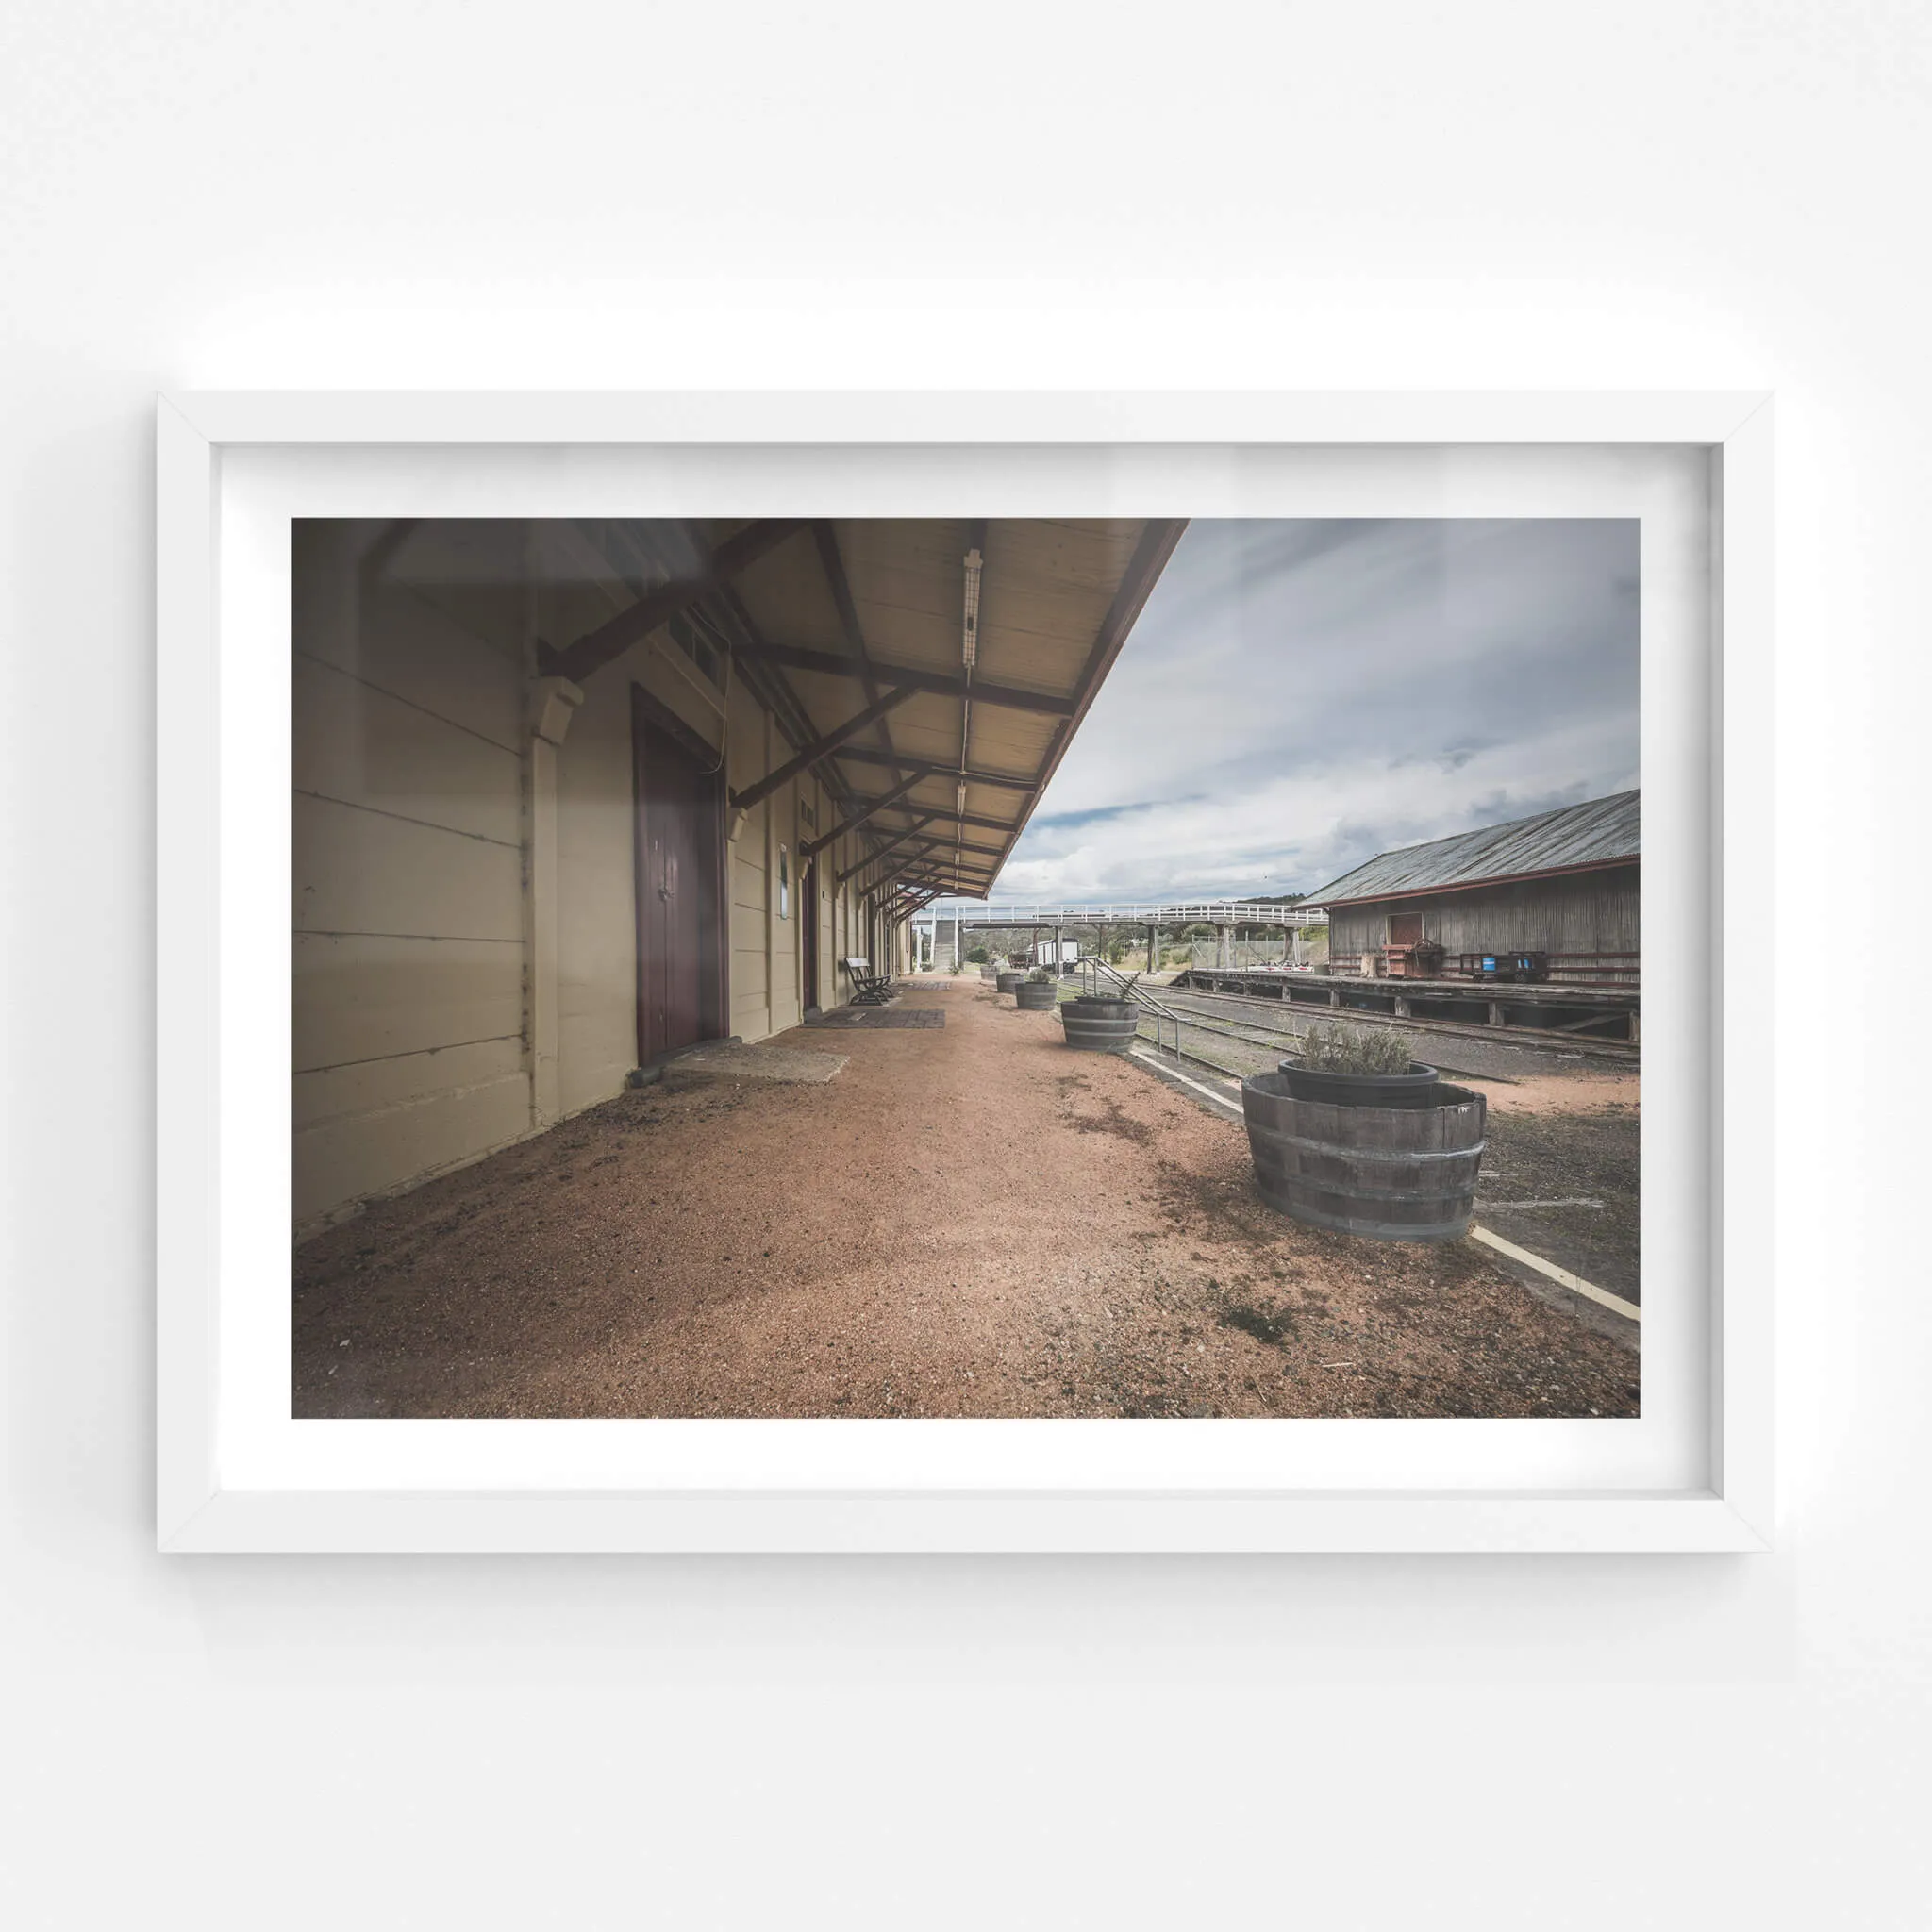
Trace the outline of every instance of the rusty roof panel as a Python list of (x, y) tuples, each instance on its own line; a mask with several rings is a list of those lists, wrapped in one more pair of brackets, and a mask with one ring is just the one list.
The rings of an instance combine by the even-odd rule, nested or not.
[(1550, 812), (1383, 853), (1307, 898), (1310, 905), (1333, 905), (1587, 868), (1638, 858), (1641, 853), (1641, 791), (1634, 790)]

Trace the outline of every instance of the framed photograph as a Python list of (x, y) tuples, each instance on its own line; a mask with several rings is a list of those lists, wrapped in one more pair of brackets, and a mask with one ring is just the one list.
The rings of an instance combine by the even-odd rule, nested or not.
[(177, 394), (158, 404), (159, 1546), (197, 1551), (1748, 1551), (1773, 1538), (1770, 989), (1773, 406), (1764, 394)]

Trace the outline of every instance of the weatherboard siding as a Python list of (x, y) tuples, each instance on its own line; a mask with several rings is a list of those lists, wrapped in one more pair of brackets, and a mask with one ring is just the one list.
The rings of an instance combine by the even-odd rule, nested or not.
[(1330, 909), (1329, 944), (1332, 957), (1357, 954), (1387, 945), (1390, 916), (1419, 912), (1424, 939), (1441, 945), (1446, 953), (1518, 951), (1633, 956), (1641, 952), (1640, 865), (1633, 863), (1592, 872), (1385, 899)]

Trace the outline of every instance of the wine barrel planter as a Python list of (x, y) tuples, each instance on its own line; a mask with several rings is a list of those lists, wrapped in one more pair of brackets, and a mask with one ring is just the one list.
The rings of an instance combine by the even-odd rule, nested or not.
[(1391, 1107), (1348, 1106), (1295, 1097), (1287, 1074), (1254, 1076), (1242, 1082), (1243, 1109), (1258, 1189), (1269, 1207), (1318, 1227), (1380, 1240), (1438, 1243), (1467, 1234), (1485, 1141), (1486, 1101), (1480, 1093), (1439, 1080), (1427, 1084), (1427, 1100)]
[(1051, 1011), (1058, 1002), (1057, 988), (1052, 982), (1038, 983), (1028, 980), (1016, 989), (1016, 1000), (1019, 1010), (1037, 1011)]
[(1016, 993), (1018, 990), (1025, 981), (1024, 973), (1002, 971), (998, 975), (996, 983), (997, 991), (1003, 994)]
[(1139, 1015), (1134, 1002), (1081, 996), (1060, 1005), (1058, 1011), (1064, 1029), (1066, 1045), (1078, 1051), (1127, 1052), (1138, 1036)]
[(981, 979), (989, 983), (996, 983), (998, 975), (998, 969), (991, 964), (980, 965), (979, 971)]
[(1306, 1068), (1296, 1061), (1284, 1059), (1278, 1063), (1278, 1072), (1285, 1077), (1289, 1093), (1297, 1100), (1319, 1101), (1344, 1107), (1393, 1108), (1422, 1108), (1436, 1104), (1432, 1094), (1439, 1082), (1438, 1069), (1411, 1060), (1406, 1072), (1390, 1074), (1352, 1074)]

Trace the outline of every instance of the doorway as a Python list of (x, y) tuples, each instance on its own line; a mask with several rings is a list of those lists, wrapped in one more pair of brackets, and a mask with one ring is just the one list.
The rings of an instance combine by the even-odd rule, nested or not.
[(806, 864), (799, 882), (801, 908), (800, 929), (802, 952), (801, 962), (801, 1008), (804, 1014), (815, 1013), (820, 1008), (819, 960), (819, 886), (817, 861), (814, 858)]
[(723, 1037), (724, 1004), (723, 927), (724, 776), (715, 754), (685, 724), (637, 685), (632, 686), (632, 724), (635, 810), (636, 1022), (638, 1063), (644, 1066), (700, 1041)]

